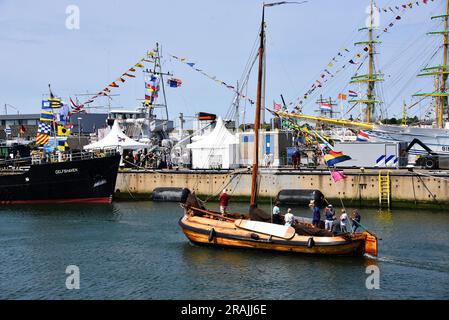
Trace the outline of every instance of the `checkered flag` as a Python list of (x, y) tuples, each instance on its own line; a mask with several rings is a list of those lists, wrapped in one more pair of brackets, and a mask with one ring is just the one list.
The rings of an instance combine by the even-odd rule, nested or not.
[(40, 123), (39, 124), (38, 129), (38, 133), (41, 133), (45, 134), (50, 135), (51, 131), (51, 127), (50, 124)]

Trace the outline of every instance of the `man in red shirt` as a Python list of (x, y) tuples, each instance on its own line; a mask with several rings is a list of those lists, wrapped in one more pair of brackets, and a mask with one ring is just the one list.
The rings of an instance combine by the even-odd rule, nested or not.
[(225, 215), (227, 212), (228, 203), (230, 198), (230, 197), (226, 192), (226, 188), (221, 194), (219, 198), (220, 210), (221, 214)]

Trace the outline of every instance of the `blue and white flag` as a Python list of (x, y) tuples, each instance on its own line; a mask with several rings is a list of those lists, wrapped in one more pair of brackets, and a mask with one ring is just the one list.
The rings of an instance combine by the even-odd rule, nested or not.
[(10, 135), (11, 135), (12, 131), (11, 133), (11, 128), (5, 128), (4, 131), (7, 136)]
[(46, 100), (42, 100), (42, 108), (43, 110), (50, 109), (52, 108), (51, 101)]
[(45, 134), (50, 135), (51, 132), (51, 128), (50, 124), (43, 123), (39, 123), (38, 129), (38, 133), (42, 133)]

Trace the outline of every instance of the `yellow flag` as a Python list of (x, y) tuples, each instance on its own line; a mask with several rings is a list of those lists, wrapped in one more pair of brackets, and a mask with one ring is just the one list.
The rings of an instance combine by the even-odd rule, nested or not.
[(140, 68), (144, 68), (144, 65), (140, 63), (136, 63), (138, 64), (135, 64), (135, 66)]
[(70, 134), (70, 130), (66, 128), (63, 127), (65, 126), (58, 126), (58, 136), (68, 136)]

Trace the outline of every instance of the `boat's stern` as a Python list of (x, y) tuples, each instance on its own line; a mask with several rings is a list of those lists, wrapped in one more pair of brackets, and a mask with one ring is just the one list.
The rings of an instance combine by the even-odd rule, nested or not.
[(378, 255), (378, 237), (366, 231), (362, 234), (365, 238), (365, 247), (364, 249), (365, 253), (375, 257), (379, 256)]

